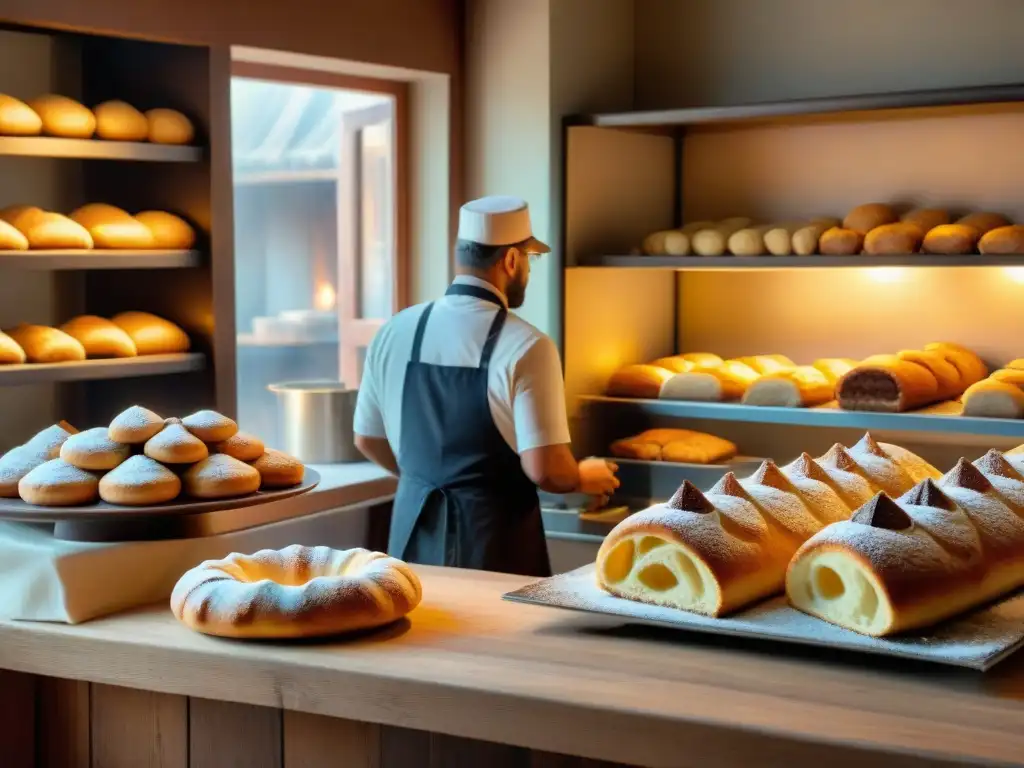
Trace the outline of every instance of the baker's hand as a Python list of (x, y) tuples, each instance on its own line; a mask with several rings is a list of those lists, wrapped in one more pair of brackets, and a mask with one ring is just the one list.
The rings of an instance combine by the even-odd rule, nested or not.
[(621, 483), (615, 475), (618, 469), (618, 465), (600, 458), (589, 458), (580, 461), (578, 466), (579, 476), (579, 492), (593, 497), (592, 502), (589, 506), (592, 510), (603, 507)]

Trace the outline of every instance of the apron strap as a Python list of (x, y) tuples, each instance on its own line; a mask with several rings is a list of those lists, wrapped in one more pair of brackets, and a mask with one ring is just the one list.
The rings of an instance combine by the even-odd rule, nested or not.
[(469, 296), (504, 307), (504, 305), (500, 298), (494, 292), (478, 286), (459, 283), (453, 283), (448, 288), (445, 295), (460, 295)]
[(487, 369), (493, 352), (506, 320), (508, 312), (504, 307), (501, 307), (495, 317), (489, 330), (487, 338), (483, 347), (480, 360), (479, 369)]
[(421, 349), (423, 338), (428, 320), (433, 307), (433, 301), (425, 307), (421, 314), (415, 332), (412, 349), (410, 357), (411, 362), (420, 363)]

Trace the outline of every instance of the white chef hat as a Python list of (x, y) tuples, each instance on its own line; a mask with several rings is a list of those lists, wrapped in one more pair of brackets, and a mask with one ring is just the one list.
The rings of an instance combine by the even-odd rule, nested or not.
[(471, 201), (462, 206), (460, 210), (458, 238), (484, 245), (501, 246), (525, 243), (522, 249), (529, 253), (550, 253), (550, 247), (533, 236), (528, 205), (523, 199), (507, 196), (488, 196)]

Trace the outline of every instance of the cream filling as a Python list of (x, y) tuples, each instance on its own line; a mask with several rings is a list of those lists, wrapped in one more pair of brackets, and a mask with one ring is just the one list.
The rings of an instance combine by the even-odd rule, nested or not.
[(790, 602), (800, 610), (840, 626), (868, 635), (881, 635), (893, 624), (892, 607), (870, 570), (859, 561), (841, 552), (816, 553), (802, 558), (794, 565), (787, 581), (787, 592)]

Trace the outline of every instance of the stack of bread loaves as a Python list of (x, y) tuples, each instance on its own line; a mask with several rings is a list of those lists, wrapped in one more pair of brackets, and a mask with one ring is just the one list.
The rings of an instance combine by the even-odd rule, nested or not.
[(139, 250), (160, 249), (187, 250), (193, 246), (196, 239), (195, 232), (189, 223), (174, 214), (161, 211), (144, 211), (134, 216), (115, 206), (99, 203), (94, 203), (80, 207), (67, 216), (45, 211), (39, 207), (25, 205), (11, 206), (0, 210), (0, 250), (33, 250), (130, 249)]
[(718, 222), (710, 221), (693, 222), (677, 230), (666, 230), (653, 233), (644, 240), (641, 250), (646, 255), (711, 256), (733, 255), (738, 256), (758, 256), (768, 254), (778, 256), (815, 254), (821, 233), (839, 223), (835, 218), (818, 218), (805, 221), (784, 222), (756, 225), (748, 217), (732, 217)]
[(729, 472), (706, 494), (686, 480), (669, 502), (655, 505), (622, 521), (608, 534), (597, 555), (597, 578), (601, 588), (620, 597), (719, 617), (783, 590), (788, 564), (802, 544), (828, 525), (851, 518), (853, 512), (880, 491), (899, 496), (924, 480), (939, 478), (939, 471), (916, 455), (898, 446), (875, 442), (868, 434), (850, 450), (838, 444), (817, 460), (805, 453), (783, 469), (767, 461), (751, 476), (741, 480)]
[(258, 438), (239, 432), (235, 421), (211, 410), (198, 411), (184, 418), (163, 418), (141, 406), (133, 406), (116, 417), (109, 425), (79, 432), (64, 422), (47, 429), (0, 457), (0, 496), (20, 499), (41, 506), (74, 506), (91, 504), (100, 499), (113, 505), (144, 506), (171, 502), (183, 494), (194, 499), (223, 499), (249, 495), (260, 489), (290, 488), (302, 482), (305, 467), (297, 459), (266, 447)]
[(144, 113), (123, 101), (114, 100), (101, 103), (91, 110), (80, 103), (65, 96), (48, 94), (24, 102), (6, 94), (0, 94), (0, 135), (29, 136), (44, 135), (63, 138), (88, 139), (95, 137), (108, 140), (168, 144), (189, 144), (194, 138), (194, 129), (188, 118), (178, 111), (162, 108), (152, 109)]
[(150, 355), (186, 353), (192, 344), (188, 336), (178, 325), (149, 313), (130, 311), (120, 313), (109, 319), (88, 315), (79, 316), (56, 328), (41, 325), (23, 324), (0, 332), (0, 364), (18, 364), (27, 362), (36, 364), (70, 362), (96, 358), (122, 358)]

